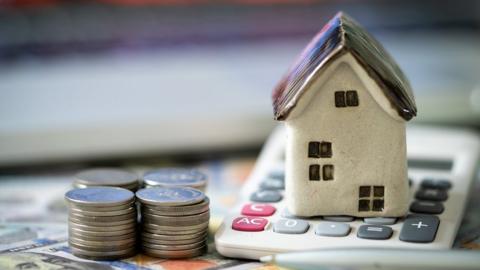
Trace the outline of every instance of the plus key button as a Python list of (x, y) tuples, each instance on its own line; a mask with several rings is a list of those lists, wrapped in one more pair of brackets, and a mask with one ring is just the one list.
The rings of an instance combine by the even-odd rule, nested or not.
[(232, 225), (232, 229), (239, 231), (253, 232), (262, 231), (263, 231), (268, 223), (268, 220), (264, 218), (258, 217), (238, 217), (233, 220)]
[(251, 216), (270, 216), (274, 214), (276, 210), (276, 208), (270, 205), (266, 204), (246, 204), (242, 209), (241, 213), (242, 215)]
[(437, 231), (440, 222), (437, 216), (424, 215), (426, 216), (418, 215), (409, 215), (405, 220), (399, 237), (401, 241), (419, 243), (429, 243), (434, 241)]

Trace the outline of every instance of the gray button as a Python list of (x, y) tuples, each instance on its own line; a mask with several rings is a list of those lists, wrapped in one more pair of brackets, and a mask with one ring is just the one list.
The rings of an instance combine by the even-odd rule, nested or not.
[(263, 191), (258, 191), (252, 194), (250, 198), (251, 201), (258, 202), (277, 202), (281, 200), (282, 199), (282, 195), (279, 192), (271, 190), (261, 190)]
[(438, 216), (424, 215), (409, 215), (404, 221), (402, 229), (400, 233), (400, 240), (406, 242), (425, 243), (429, 243), (434, 241), (438, 227), (440, 222)]
[(309, 226), (308, 222), (304, 221), (305, 220), (293, 219), (281, 219), (274, 223), (274, 224), (273, 228), (274, 232), (278, 233), (289, 234), (302, 234), (306, 232), (308, 230)]
[(395, 224), (397, 219), (396, 218), (384, 217), (373, 217), (371, 218), (364, 218), (364, 222), (373, 225), (391, 225)]
[(343, 222), (350, 222), (354, 220), (354, 217), (348, 216), (324, 216), (323, 219), (328, 221)]
[(366, 239), (379, 240), (389, 239), (392, 235), (393, 231), (390, 227), (377, 225), (363, 225), (361, 226), (360, 226), (357, 233), (357, 237)]
[(435, 179), (427, 178), (422, 181), (421, 186), (423, 188), (428, 188), (445, 190), (450, 189), (452, 185), (450, 181), (442, 179), (437, 180)]
[(420, 200), (437, 201), (445, 201), (448, 197), (447, 193), (445, 190), (435, 189), (421, 189), (416, 192), (415, 197), (415, 198)]
[(322, 222), (317, 225), (315, 232), (317, 235), (326, 236), (336, 236), (334, 237), (344, 236), (348, 235), (350, 231), (350, 225), (345, 223), (333, 222)]
[(410, 211), (415, 213), (434, 214), (440, 214), (444, 211), (444, 207), (442, 203), (441, 202), (427, 201), (416, 201), (412, 203), (410, 207)]
[(260, 189), (265, 190), (283, 190), (284, 188), (284, 181), (282, 180), (277, 179), (273, 178), (266, 178), (260, 185)]

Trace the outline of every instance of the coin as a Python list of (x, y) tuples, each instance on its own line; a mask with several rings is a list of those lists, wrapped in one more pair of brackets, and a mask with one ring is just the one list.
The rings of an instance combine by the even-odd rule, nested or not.
[(146, 242), (142, 242), (142, 247), (150, 249), (161, 250), (185, 250), (197, 248), (203, 246), (205, 246), (206, 243), (205, 240), (203, 241), (191, 244), (175, 245), (165, 245), (153, 244)]
[(70, 237), (69, 240), (72, 243), (80, 247), (83, 245), (85, 246), (95, 248), (93, 247), (105, 248), (114, 247), (112, 248), (130, 246), (134, 243), (136, 243), (136, 238), (132, 238), (120, 240), (115, 240), (106, 242), (100, 241), (83, 240), (82, 238), (72, 237)]
[(136, 252), (136, 247), (134, 246), (123, 250), (105, 251), (94, 251), (84, 250), (80, 248), (78, 248), (74, 246), (70, 246), (70, 249), (74, 255), (81, 255), (99, 258), (101, 258), (113, 256), (128, 256), (126, 255), (132, 256), (132, 254)]
[(138, 179), (137, 175), (131, 172), (125, 170), (109, 168), (100, 168), (96, 169), (91, 169), (82, 171), (75, 175), (75, 184), (90, 186), (126, 186), (134, 184), (138, 185)]
[(143, 223), (142, 226), (145, 229), (152, 232), (171, 231), (173, 232), (178, 231), (191, 231), (206, 230), (208, 227), (209, 223), (208, 221), (203, 223), (195, 225), (187, 226), (180, 226), (162, 225), (158, 225), (150, 223)]
[(179, 216), (194, 215), (202, 213), (209, 210), (209, 198), (205, 196), (205, 200), (199, 203), (191, 205), (181, 206), (153, 206), (149, 205), (147, 206), (143, 206), (141, 209), (143, 213), (147, 213), (156, 215), (171, 216)]
[(205, 237), (209, 234), (204, 230), (198, 231), (200, 232), (194, 231), (193, 233), (187, 234), (162, 234), (150, 233), (146, 231), (143, 231), (141, 235), (142, 235), (142, 238), (147, 238), (155, 240), (174, 240), (172, 241), (182, 240), (197, 239), (195, 238)]
[(115, 216), (86, 216), (75, 213), (71, 213), (69, 214), (70, 218), (74, 218), (83, 222), (83, 221), (92, 222), (113, 222), (127, 220), (134, 220), (138, 217), (136, 211), (128, 214), (121, 215)]
[(206, 240), (206, 236), (201, 236), (203, 237), (191, 238), (193, 239), (177, 240), (161, 240), (145, 237), (141, 237), (142, 243), (146, 243), (162, 245), (176, 246), (181, 245), (192, 244), (200, 242), (205, 242)]
[(142, 216), (145, 220), (150, 220), (154, 223), (158, 225), (160, 225), (163, 223), (176, 223), (174, 224), (186, 223), (192, 225), (204, 222), (209, 220), (210, 216), (209, 210), (204, 212), (196, 215), (178, 216), (173, 216), (175, 217), (169, 216), (157, 215), (144, 212)]
[(136, 208), (132, 207), (122, 210), (112, 211), (90, 211), (80, 210), (72, 208), (70, 208), (71, 213), (76, 213), (85, 216), (97, 216), (95, 217), (104, 216), (116, 216), (128, 214), (134, 212), (136, 212)]
[(127, 209), (131, 207), (136, 207), (136, 205), (133, 201), (128, 203), (116, 206), (92, 206), (80, 205), (72, 203), (69, 203), (69, 209), (75, 211), (85, 211), (98, 212), (96, 211), (102, 212), (117, 211)]
[(134, 200), (134, 194), (130, 191), (122, 188), (112, 187), (91, 187), (83, 189), (75, 189), (68, 191), (65, 195), (66, 200), (71, 203), (80, 205), (95, 206), (116, 206), (124, 204), (129, 203)]
[(201, 188), (205, 186), (207, 181), (206, 175), (197, 170), (190, 169), (174, 168), (166, 168), (149, 171), (143, 175), (143, 179), (144, 183), (149, 186), (161, 186), (165, 187), (180, 186), (197, 188)]
[(134, 219), (128, 219), (117, 221), (102, 221), (92, 222), (78, 219), (70, 216), (68, 220), (75, 223), (79, 223), (84, 225), (97, 226), (102, 227), (115, 226), (128, 224), (132, 223), (136, 223), (136, 218)]
[(186, 250), (159, 250), (151, 249), (143, 247), (142, 249), (145, 254), (149, 256), (170, 259), (190, 258), (202, 255), (204, 253), (208, 250), (206, 246), (202, 246), (194, 249)]
[(93, 232), (115, 231), (126, 230), (134, 230), (137, 225), (136, 223), (132, 223), (123, 225), (113, 226), (108, 227), (102, 226), (92, 226), (86, 225), (70, 222), (69, 224), (70, 228), (74, 228)]
[(135, 238), (137, 235), (136, 231), (134, 231), (130, 233), (120, 235), (110, 236), (87, 236), (84, 234), (72, 231), (69, 231), (69, 237), (71, 237), (87, 241), (100, 241), (107, 242), (112, 241), (123, 240), (133, 238)]
[(76, 228), (71, 228), (70, 226), (69, 230), (69, 234), (71, 232), (74, 234), (79, 235), (83, 235), (87, 237), (96, 237), (115, 236), (121, 236), (123, 235), (132, 233), (132, 230), (128, 230), (110, 231), (104, 231), (100, 232), (96, 231), (92, 231), (84, 230)]
[(184, 187), (156, 187), (154, 188), (142, 189), (136, 192), (136, 196), (140, 201), (141, 203), (149, 205), (170, 206), (189, 205), (199, 203), (205, 199), (204, 193), (198, 190), (192, 188)]

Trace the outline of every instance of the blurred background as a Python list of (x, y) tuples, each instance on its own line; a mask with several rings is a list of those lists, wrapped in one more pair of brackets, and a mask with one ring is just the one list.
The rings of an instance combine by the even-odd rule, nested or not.
[(343, 0), (331, 1), (245, 0), (219, 1), (197, 0), (104, 0), (96, 1), (68, 0), (0, 0), (0, 168), (85, 161), (207, 153), (257, 151), (274, 126), (270, 97), (271, 90), (306, 44), (337, 11), (342, 10), (351, 15), (381, 41), (398, 62), (410, 80), (415, 92), (419, 114), (413, 123), (464, 126), (480, 129), (480, 1), (401, 1)]

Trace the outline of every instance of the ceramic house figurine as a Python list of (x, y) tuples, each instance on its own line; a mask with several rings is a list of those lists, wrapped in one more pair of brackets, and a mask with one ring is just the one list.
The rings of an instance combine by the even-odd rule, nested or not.
[(273, 96), (274, 116), (276, 120), (285, 122), (287, 133), (286, 156), (286, 197), (288, 209), (293, 215), (302, 216), (331, 215), (348, 215), (362, 217), (381, 216), (398, 217), (406, 214), (408, 205), (408, 183), (406, 153), (406, 122), (416, 115), (416, 107), (413, 94), (409, 84), (399, 67), (378, 41), (352, 19), (343, 13), (338, 13), (311, 41), (274, 91)]

